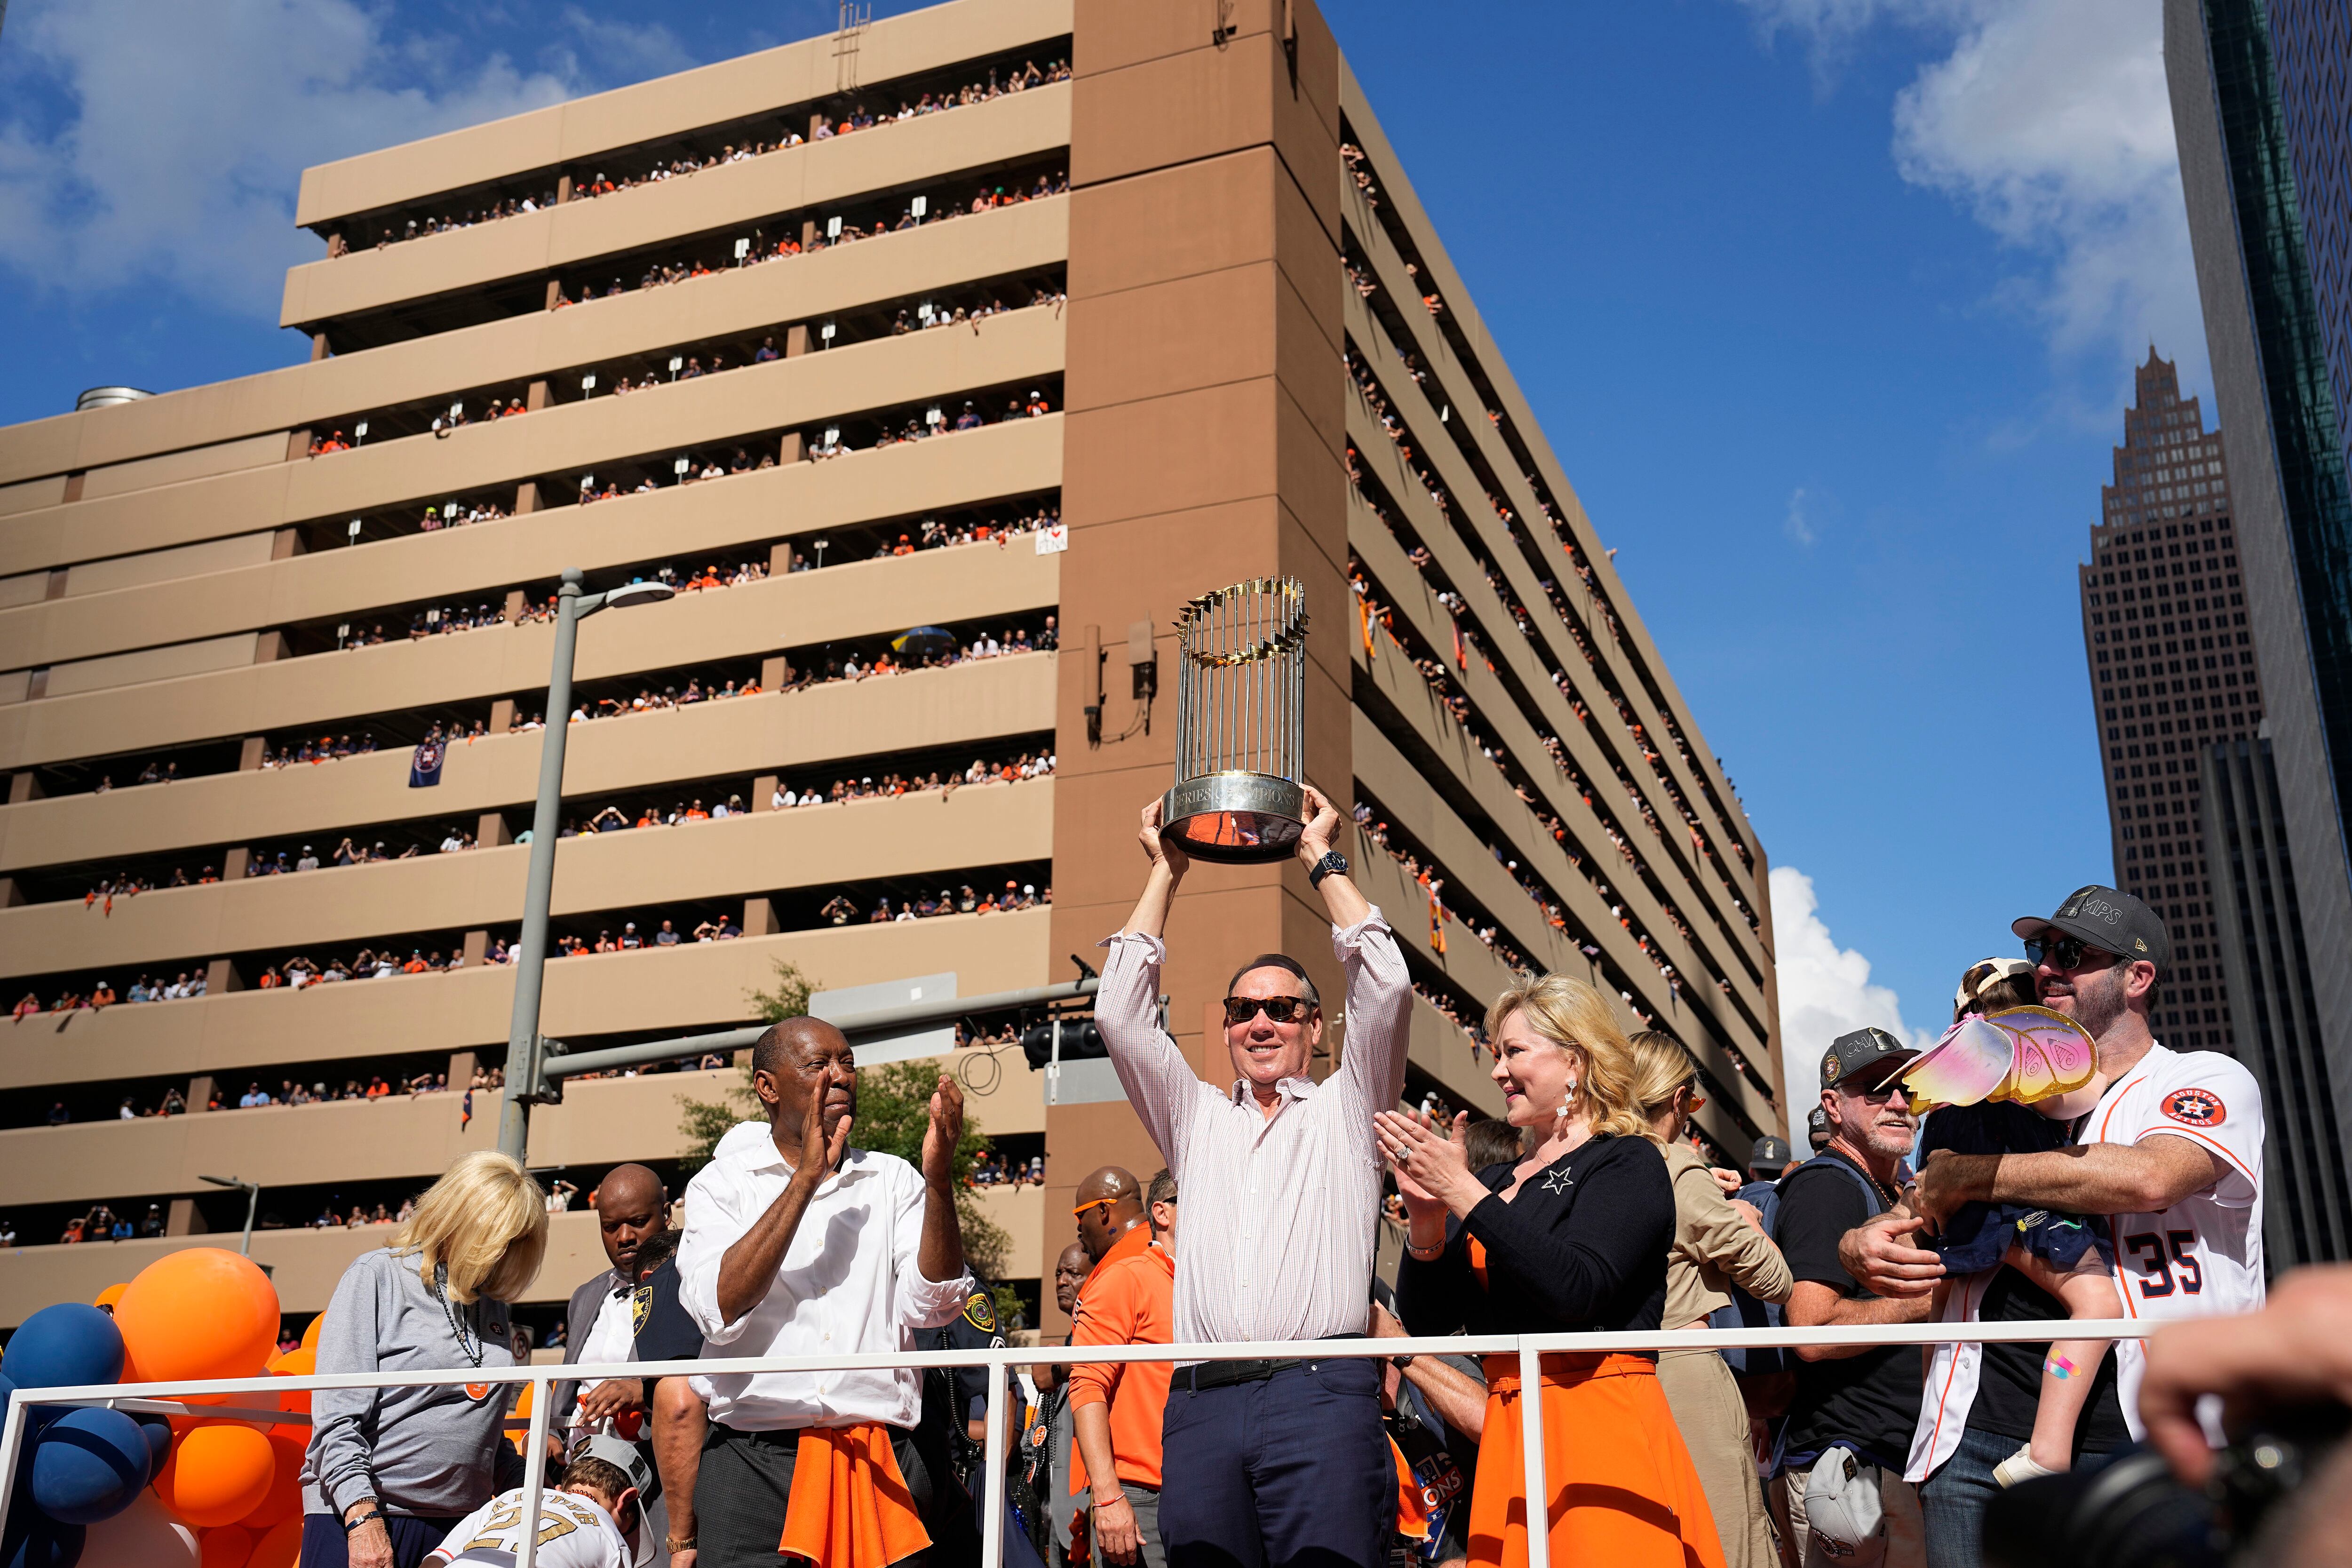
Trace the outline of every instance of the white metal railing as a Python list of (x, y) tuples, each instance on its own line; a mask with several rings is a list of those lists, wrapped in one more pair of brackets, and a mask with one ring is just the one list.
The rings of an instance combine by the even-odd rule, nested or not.
[[(309, 1414), (185, 1403), (192, 1396), (387, 1387), (528, 1384), (534, 1390), (524, 1455), (527, 1510), (519, 1568), (534, 1568), (553, 1383), (605, 1379), (865, 1370), (985, 1367), (988, 1382), (982, 1568), (1002, 1568), (1007, 1459), (1003, 1412), (1009, 1367), (1021, 1365), (1446, 1355), (1517, 1354), (1522, 1389), (1540, 1388), (1540, 1358), (1547, 1353), (1920, 1345), (1957, 1342), (2041, 1342), (2055, 1339), (2137, 1340), (2152, 1333), (2155, 1324), (2132, 1319), (1978, 1323), (1356, 1339), (1176, 1345), (1034, 1347), (593, 1364), (551, 1364), (404, 1373), (356, 1373), (15, 1390), (0, 1426), (0, 1519), (11, 1502), (30, 1405), (101, 1406), (139, 1413), (309, 1426)], [(1545, 1476), (1543, 1422), (1522, 1419), (1524, 1476)], [(1528, 1530), (1528, 1568), (1549, 1568), (1548, 1529)]]

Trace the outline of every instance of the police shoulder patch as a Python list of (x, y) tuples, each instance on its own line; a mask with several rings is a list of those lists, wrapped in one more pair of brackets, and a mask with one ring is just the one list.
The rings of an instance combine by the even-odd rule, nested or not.
[(975, 1291), (969, 1297), (963, 1314), (967, 1321), (982, 1332), (995, 1332), (996, 1324), (991, 1299), (986, 1292)]
[(648, 1320), (653, 1289), (649, 1282), (640, 1283), (634, 1288), (631, 1303), (633, 1336), (643, 1331)]

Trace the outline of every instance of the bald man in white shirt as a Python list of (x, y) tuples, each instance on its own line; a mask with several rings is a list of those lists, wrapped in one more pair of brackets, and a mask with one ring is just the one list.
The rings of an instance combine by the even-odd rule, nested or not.
[[(943, 1074), (930, 1103), (920, 1172), (901, 1159), (849, 1145), (856, 1105), (856, 1063), (848, 1041), (832, 1026), (804, 1016), (781, 1022), (754, 1046), (753, 1087), (770, 1116), (770, 1137), (725, 1149), (689, 1184), (679, 1257), (680, 1302), (704, 1335), (708, 1358), (864, 1354), (914, 1349), (916, 1331), (950, 1321), (975, 1289), (965, 1264), (950, 1177), (951, 1157), (964, 1121), (961, 1089)], [(941, 1446), (915, 1440), (921, 1404), (921, 1373), (909, 1370), (717, 1375), (695, 1381), (709, 1401), (709, 1427), (695, 1487), (698, 1568), (775, 1563), (798, 1466), (852, 1449), (873, 1459), (879, 1492), (910, 1499), (932, 1548), (824, 1568), (881, 1568), (964, 1546), (972, 1510)], [(895, 1489), (887, 1472), (894, 1463), (903, 1487)]]

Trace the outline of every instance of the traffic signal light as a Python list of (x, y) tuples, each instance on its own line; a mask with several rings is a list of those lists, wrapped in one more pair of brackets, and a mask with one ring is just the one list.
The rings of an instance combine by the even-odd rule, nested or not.
[[(1059, 1057), (1062, 1061), (1107, 1058), (1108, 1051), (1097, 1025), (1091, 1018), (1073, 1018), (1061, 1022)], [(1021, 1045), (1032, 1070), (1042, 1068), (1054, 1059), (1055, 1023), (1049, 1021), (1029, 1026), (1022, 1036)]]

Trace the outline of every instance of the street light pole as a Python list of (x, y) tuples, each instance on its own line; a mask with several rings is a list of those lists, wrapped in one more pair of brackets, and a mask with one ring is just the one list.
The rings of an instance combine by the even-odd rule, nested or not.
[(578, 622), (603, 609), (664, 601), (674, 594), (667, 584), (638, 581), (604, 594), (584, 595), (583, 572), (569, 567), (562, 573), (545, 723), (541, 735), (542, 756), (532, 828), (499, 1136), (499, 1149), (520, 1162), (526, 1158), (530, 1106), (539, 1093), (543, 1043), (539, 1029), (566, 744), (572, 708), (572, 689)]
[(226, 1178), (211, 1175), (200, 1175), (200, 1179), (213, 1184), (244, 1191), (248, 1196), (248, 1206), (240, 1249), (241, 1254), (250, 1257), (250, 1245), (260, 1187), (258, 1184), (233, 1176)]

